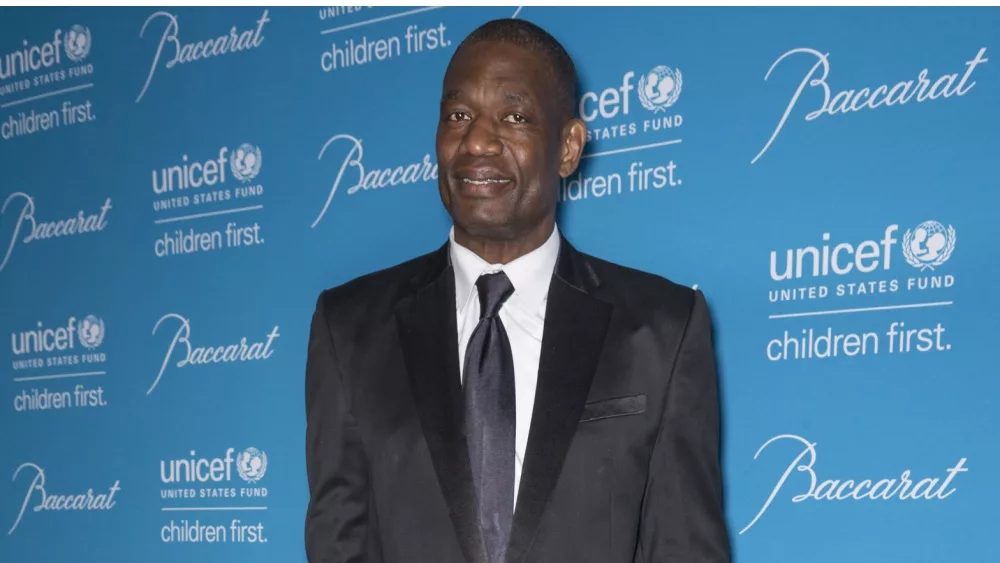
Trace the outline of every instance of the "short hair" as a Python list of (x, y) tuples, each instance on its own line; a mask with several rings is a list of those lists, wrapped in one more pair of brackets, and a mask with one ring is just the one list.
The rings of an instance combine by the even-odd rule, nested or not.
[(477, 28), (464, 39), (456, 49), (453, 59), (464, 47), (486, 41), (492, 41), (519, 46), (545, 57), (549, 64), (551, 76), (559, 90), (560, 105), (569, 119), (576, 116), (577, 83), (578, 79), (574, 62), (561, 43), (550, 34), (537, 25), (522, 19), (505, 18), (488, 21)]

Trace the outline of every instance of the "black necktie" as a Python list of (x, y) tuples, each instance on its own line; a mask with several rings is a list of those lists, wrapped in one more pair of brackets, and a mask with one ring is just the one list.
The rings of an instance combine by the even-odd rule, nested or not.
[(465, 407), (465, 427), (475, 488), (479, 505), (479, 521), (486, 546), (488, 560), (492, 563), (501, 563), (504, 558), (512, 521), (514, 500), (515, 440), (515, 386), (513, 361), (509, 339), (498, 314), (505, 300), (515, 291), (506, 274), (499, 272), (480, 276), (476, 283), (481, 307), (480, 320), (471, 336), (466, 349), (463, 384)]

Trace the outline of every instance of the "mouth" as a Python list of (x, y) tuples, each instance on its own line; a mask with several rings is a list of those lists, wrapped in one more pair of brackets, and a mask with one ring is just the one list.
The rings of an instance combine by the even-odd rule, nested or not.
[(456, 172), (453, 177), (457, 182), (457, 188), (468, 197), (479, 198), (494, 198), (505, 192), (514, 183), (514, 179), (496, 168), (490, 167), (468, 168)]
[(459, 178), (462, 183), (477, 186), (482, 186), (501, 185), (510, 183), (512, 180), (505, 178), (490, 178), (476, 179), (468, 177), (461, 177)]

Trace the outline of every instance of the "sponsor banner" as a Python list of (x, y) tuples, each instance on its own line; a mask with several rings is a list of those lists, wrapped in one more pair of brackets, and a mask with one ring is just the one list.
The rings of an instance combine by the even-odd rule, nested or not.
[[(304, 381), (312, 315), (321, 291), (441, 248), (452, 225), (441, 201), (436, 135), (443, 119), (456, 118), (463, 93), (441, 92), (447, 64), (468, 34), (488, 20), (533, 22), (558, 38), (574, 62), (578, 82), (572, 96), (526, 101), (518, 74), (495, 85), (512, 107), (474, 131), (491, 136), (514, 180), (532, 177), (561, 146), (559, 125), (532, 116), (555, 99), (574, 109), (587, 133), (579, 167), (548, 185), (562, 235), (585, 253), (702, 291), (709, 307), (719, 383), (725, 511), (735, 561), (742, 563), (928, 563), (1000, 561), (989, 523), (1000, 494), (990, 477), (1000, 463), (993, 342), (1000, 308), (1000, 251), (995, 239), (1000, 117), (994, 57), (1000, 11), (987, 9), (569, 8), (526, 6), (6, 8), (0, 18), (0, 337), (0, 398), (0, 458), (4, 561), (133, 563), (302, 562), (307, 473), (304, 446)], [(385, 366), (397, 362), (392, 322), (348, 328), (333, 323), (336, 362), (346, 381), (362, 381), (352, 341), (385, 340)], [(652, 285), (616, 303), (612, 321), (637, 345), (670, 337), (647, 329)], [(410, 422), (352, 410), (367, 455), (419, 459), (369, 442), (371, 428), (387, 428), (421, 450)], [(540, 74), (563, 75), (545, 42), (514, 33), (503, 36), (553, 66)], [(397, 390), (348, 386), (351, 393), (408, 393), (405, 384)], [(387, 283), (381, 298), (394, 299), (404, 286)], [(464, 162), (496, 163), (488, 151)], [(658, 304), (684, 318), (684, 307)]]
[(264, 481), (268, 466), (267, 454), (254, 446), (239, 450), (229, 446), (217, 457), (206, 457), (191, 449), (185, 457), (161, 460), (159, 469), (161, 485), (159, 495), (163, 519), (169, 519), (159, 530), (159, 539), (164, 543), (210, 544), (229, 543), (263, 544), (268, 542), (264, 521), (269, 501), (268, 489)]
[(105, 322), (99, 317), (90, 314), (78, 318), (73, 316), (54, 325), (47, 325), (39, 320), (34, 328), (10, 333), (12, 363), (10, 368), (14, 374), (13, 407), (15, 412), (29, 414), (68, 409), (88, 409), (108, 406), (108, 397), (105, 393), (105, 382), (112, 379), (108, 375), (108, 356), (103, 346), (105, 339)]
[(164, 231), (153, 242), (153, 252), (157, 259), (223, 250), (249, 249), (263, 245), (265, 241), (260, 220), (254, 219), (264, 207), (265, 184), (260, 178), (264, 154), (258, 145), (243, 142), (232, 149), (224, 145), (208, 159), (194, 159), (183, 153), (179, 163), (153, 170), (151, 183), (153, 198), (154, 224)]
[(23, 32), (5, 34), (0, 44), (0, 135), (1, 143), (89, 123), (97, 119), (97, 113), (90, 98), (98, 76), (90, 54), (94, 39), (88, 26), (75, 23), (63, 28), (33, 32), (30, 36)]

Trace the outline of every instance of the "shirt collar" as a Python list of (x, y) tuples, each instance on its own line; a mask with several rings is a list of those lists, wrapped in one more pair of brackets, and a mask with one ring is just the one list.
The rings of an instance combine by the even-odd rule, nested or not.
[(455, 274), (456, 302), (457, 309), (460, 313), (470, 301), (476, 282), (480, 275), (504, 270), (515, 289), (513, 296), (530, 312), (538, 311), (545, 303), (558, 256), (560, 245), (559, 228), (556, 226), (547, 240), (538, 248), (506, 264), (490, 264), (472, 251), (455, 242), (453, 226), (449, 235), (449, 249)]

